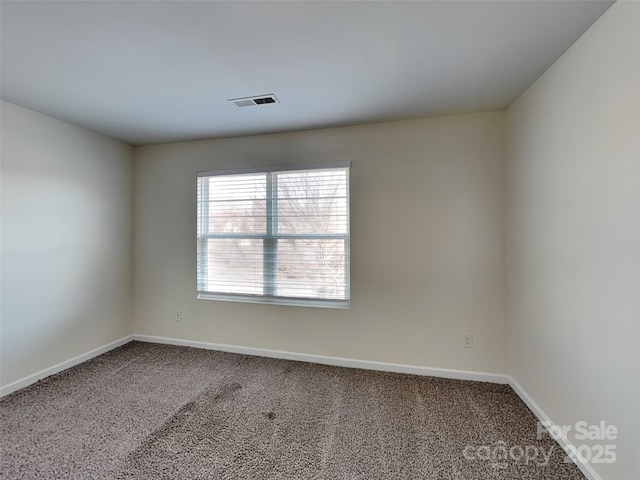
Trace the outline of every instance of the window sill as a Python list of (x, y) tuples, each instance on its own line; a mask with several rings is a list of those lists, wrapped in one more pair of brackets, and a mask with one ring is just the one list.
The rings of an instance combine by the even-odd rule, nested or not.
[(265, 304), (291, 306), (339, 309), (350, 309), (350, 305), (349, 301), (331, 300), (305, 299), (301, 299), (281, 297), (255, 296), (245, 295), (220, 294), (198, 292), (197, 299), (206, 300), (226, 301), (231, 302)]

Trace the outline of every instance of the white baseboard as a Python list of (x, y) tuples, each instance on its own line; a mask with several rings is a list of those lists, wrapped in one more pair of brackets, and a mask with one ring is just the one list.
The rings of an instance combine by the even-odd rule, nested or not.
[[(553, 423), (547, 414), (542, 409), (524, 389), (513, 377), (507, 375), (508, 383), (539, 420), (541, 422), (545, 425), (553, 425)], [(588, 480), (602, 480), (601, 476), (597, 473), (589, 463), (576, 456), (574, 461), (579, 469)], [(566, 451), (575, 451), (573, 444), (567, 439), (562, 437), (557, 440), (561, 447)]]
[(360, 369), (438, 377), (442, 378), (477, 381), (504, 384), (508, 384), (508, 376), (501, 374), (428, 367), (371, 361), (302, 353), (213, 343), (180, 339), (134, 334), (134, 340), (144, 342), (183, 346), (233, 353), (289, 360)]
[(13, 382), (4, 386), (0, 387), (0, 398), (28, 386), (42, 379), (60, 372), (77, 365), (132, 341), (134, 336), (129, 335), (80, 355), (76, 356), (72, 358)]

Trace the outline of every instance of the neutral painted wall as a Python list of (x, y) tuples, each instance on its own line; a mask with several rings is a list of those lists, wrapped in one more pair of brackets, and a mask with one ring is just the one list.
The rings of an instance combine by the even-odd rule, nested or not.
[[(556, 424), (575, 426), (580, 419), (594, 424), (602, 420), (619, 427), (616, 464), (593, 464), (604, 479), (640, 479), (640, 347), (640, 104), (640, 2), (618, 2), (508, 110), (507, 214), (510, 372)], [(573, 440), (578, 445), (586, 442)]]
[(10, 103), (2, 102), (1, 109), (2, 156), (1, 171), (2, 242), (1, 247), (1, 384), (5, 385), (132, 333), (131, 309), (132, 271), (132, 147)]
[[(135, 303), (135, 333), (367, 360), (500, 373), (506, 372), (506, 316), (504, 271), (504, 112), (444, 117), (302, 132), (138, 147), (135, 162)], [(196, 171), (329, 161), (345, 155), (351, 158), (351, 310), (339, 310), (196, 300)], [(475, 334), (474, 349), (462, 349), (462, 333)], [(183, 311), (183, 323), (174, 322), (176, 310)]]

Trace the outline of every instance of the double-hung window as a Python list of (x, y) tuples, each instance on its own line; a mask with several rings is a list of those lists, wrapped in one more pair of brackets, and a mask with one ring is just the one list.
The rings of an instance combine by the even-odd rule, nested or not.
[(333, 163), (291, 169), (279, 168), (245, 171), (200, 172), (198, 176), (197, 199), (197, 278), (198, 298), (330, 307), (348, 307), (350, 296), (349, 261), (349, 163)]

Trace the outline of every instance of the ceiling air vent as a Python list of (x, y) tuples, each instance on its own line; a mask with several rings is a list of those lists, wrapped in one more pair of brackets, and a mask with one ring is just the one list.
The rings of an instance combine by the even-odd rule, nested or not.
[(273, 94), (267, 94), (258, 96), (235, 98), (227, 100), (233, 103), (238, 107), (246, 107), (251, 106), (272, 104), (276, 103), (280, 103), (276, 96)]

